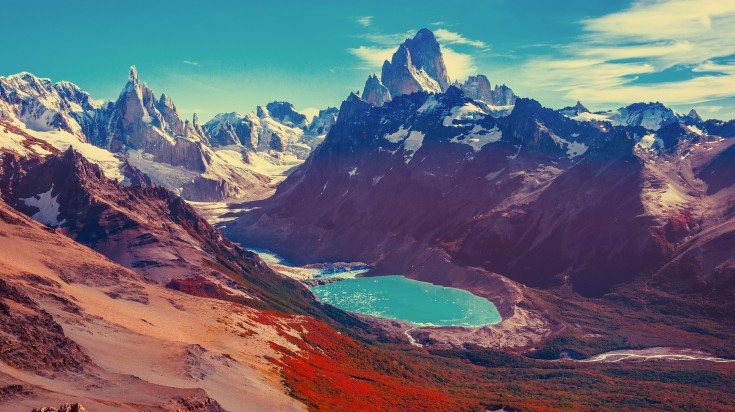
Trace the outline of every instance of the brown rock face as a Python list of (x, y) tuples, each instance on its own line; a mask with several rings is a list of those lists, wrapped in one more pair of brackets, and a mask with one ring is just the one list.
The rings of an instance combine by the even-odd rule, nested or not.
[(166, 163), (175, 166), (181, 166), (189, 170), (200, 172), (205, 172), (211, 159), (203, 149), (201, 142), (184, 139), (179, 139), (172, 145), (163, 145), (155, 154), (153, 159), (157, 162)]
[(76, 241), (86, 245), (122, 265), (138, 271), (150, 279), (165, 285), (173, 278), (189, 278), (202, 277), (229, 291), (235, 301), (265, 308), (299, 312), (314, 310), (314, 301), (309, 292), (297, 282), (275, 273), (255, 254), (244, 250), (223, 237), (221, 233), (205, 221), (181, 198), (161, 187), (124, 186), (105, 178), (98, 167), (70, 149), (62, 154), (41, 159), (16, 160), (6, 155), (0, 163), (0, 191), (4, 200), (32, 217), (39, 209), (28, 205), (25, 200), (50, 190), (50, 195), (59, 206), (54, 225)]
[(475, 100), (481, 100), (487, 102), (492, 102), (492, 88), (487, 76), (479, 74), (481, 75), (471, 76), (462, 84), (458, 84), (461, 90), (469, 97)]
[(392, 99), (390, 92), (383, 84), (376, 75), (371, 75), (366, 82), (362, 96), (363, 100), (375, 106), (381, 106)]
[(87, 412), (87, 409), (79, 403), (66, 403), (61, 405), (57, 408), (51, 407), (46, 407), (34, 408), (32, 412)]
[(44, 310), (33, 300), (21, 290), (0, 278), (0, 359), (13, 367), (42, 374), (54, 371), (81, 371), (92, 362), (89, 359), (78, 345), (66, 337), (60, 325), (56, 323), (50, 314)]
[(517, 97), (511, 89), (505, 85), (496, 85), (493, 89), (486, 75), (470, 76), (467, 81), (461, 84), (455, 83), (467, 96), (475, 100), (479, 100), (494, 106), (511, 106), (515, 104)]
[(391, 97), (423, 91), (438, 93), (446, 91), (450, 84), (440, 47), (432, 32), (426, 29), (421, 29), (413, 39), (407, 39), (394, 54), (390, 62), (386, 61), (383, 66), (381, 77), (382, 82), (389, 91)]
[(404, 43), (411, 54), (413, 63), (416, 68), (423, 69), (431, 77), (437, 81), (442, 91), (446, 91), (450, 84), (450, 82), (439, 44), (436, 40), (433, 33), (427, 29), (420, 29), (413, 39), (409, 39)]

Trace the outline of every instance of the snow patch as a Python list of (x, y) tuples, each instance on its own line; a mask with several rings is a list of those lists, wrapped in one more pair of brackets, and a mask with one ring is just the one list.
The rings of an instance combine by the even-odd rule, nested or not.
[(559, 144), (562, 148), (566, 147), (566, 152), (567, 158), (572, 159), (579, 156), (583, 154), (588, 150), (588, 146), (586, 144), (579, 142), (569, 141), (556, 135), (552, 134), (551, 136), (557, 144)]
[(426, 101), (417, 111), (419, 113), (430, 112), (434, 109), (439, 105), (439, 103), (436, 98), (432, 95)]
[(487, 181), (491, 181), (497, 178), (501, 173), (505, 171), (505, 168), (503, 168), (499, 170), (494, 172), (488, 173), (485, 177), (485, 178)]
[(567, 142), (567, 157), (572, 159), (583, 154), (588, 150), (588, 146), (586, 144), (578, 142)]
[(412, 76), (419, 84), (420, 88), (425, 91), (432, 93), (441, 93), (441, 88), (436, 80), (435, 80), (423, 69), (416, 70), (413, 66), (409, 65), (409, 69)]
[(655, 134), (649, 133), (641, 138), (636, 145), (638, 148), (645, 149), (651, 149), (656, 148), (663, 147), (663, 142), (661, 139), (657, 138)]
[[(109, 151), (95, 146), (89, 143), (80, 141), (78, 137), (66, 131), (61, 130), (57, 130), (42, 132), (30, 130), (26, 128), (21, 124), (15, 124), (22, 130), (32, 136), (45, 141), (57, 149), (63, 151), (67, 150), (70, 146), (91, 162), (97, 164), (108, 179), (115, 179), (121, 182), (125, 179), (121, 171), (124, 166), (124, 162), (119, 158)], [(41, 153), (37, 151), (38, 154), (51, 154), (49, 153)]]
[(50, 226), (58, 226), (64, 223), (65, 220), (59, 221), (58, 218), (60, 205), (57, 200), (59, 193), (55, 196), (51, 195), (54, 186), (52, 184), (51, 188), (46, 192), (28, 198), (18, 199), (27, 205), (40, 209), (30, 217), (35, 220)]
[(453, 107), (450, 111), (450, 115), (444, 117), (443, 124), (446, 127), (465, 127), (468, 125), (460, 124), (454, 124), (454, 121), (458, 121), (479, 120), (484, 118), (487, 114), (484, 110), (474, 103), (466, 103), (465, 105)]
[(460, 135), (451, 139), (450, 142), (454, 143), (465, 144), (471, 146), (475, 152), (479, 152), (485, 145), (499, 141), (502, 137), (502, 133), (496, 126), (489, 130), (479, 125), (475, 125), (473, 129), (466, 135)]
[(649, 130), (659, 130), (664, 124), (669, 124), (675, 121), (673, 113), (665, 107), (660, 105), (646, 105), (646, 108), (630, 110), (630, 107), (624, 107), (616, 110), (612, 110), (604, 112), (590, 113), (586, 112), (570, 117), (575, 120), (585, 122), (602, 121), (606, 121), (616, 126), (632, 126), (639, 125)]
[(513, 160), (517, 158), (521, 150), (522, 146), (523, 145), (518, 145), (514, 147), (518, 148), (517, 149), (517, 151), (514, 155), (510, 155), (506, 157), (509, 160)]
[(701, 136), (704, 135), (704, 132), (696, 126), (694, 125), (689, 125), (691, 126), (686, 126), (689, 131), (696, 134)]
[(601, 113), (596, 113), (584, 112), (574, 116), (570, 117), (571, 119), (582, 122), (605, 121), (610, 121), (610, 117), (617, 112)]
[(200, 174), (186, 169), (182, 167), (177, 167), (166, 164), (153, 161), (153, 156), (145, 153), (141, 150), (128, 150), (128, 161), (135, 167), (150, 177), (155, 184), (169, 188), (179, 196), (182, 192), (184, 184), (193, 182)]
[(398, 143), (402, 141), (407, 137), (409, 132), (401, 125), (397, 131), (393, 133), (391, 133), (384, 135), (384, 138), (392, 143)]
[(31, 152), (22, 144), (26, 140), (23, 136), (12, 133), (5, 130), (5, 127), (0, 127), (0, 148), (17, 153), (22, 156), (27, 156)]
[(422, 145), (425, 134), (419, 131), (411, 131), (406, 139), (403, 144), (405, 155), (405, 161), (407, 165), (412, 158), (415, 153), (419, 150)]

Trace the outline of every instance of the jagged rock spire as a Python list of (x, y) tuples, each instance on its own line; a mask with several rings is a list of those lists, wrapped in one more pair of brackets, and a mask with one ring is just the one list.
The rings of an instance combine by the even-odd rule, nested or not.
[(383, 66), (381, 77), (382, 82), (393, 97), (403, 94), (408, 94), (420, 91), (426, 91), (436, 93), (444, 92), (449, 87), (450, 83), (440, 46), (432, 32), (427, 29), (421, 29), (413, 39), (407, 39), (392, 56), (391, 61), (386, 61)]
[(577, 104), (573, 107), (577, 110), (577, 113), (589, 113), (590, 111), (578, 100), (576, 103)]
[(136, 83), (136, 84), (139, 83), (139, 78), (137, 70), (134, 64), (130, 67), (129, 74), (129, 81)]
[(392, 99), (390, 92), (374, 73), (373, 75), (369, 76), (366, 82), (362, 96), (363, 100), (375, 106), (381, 106)]

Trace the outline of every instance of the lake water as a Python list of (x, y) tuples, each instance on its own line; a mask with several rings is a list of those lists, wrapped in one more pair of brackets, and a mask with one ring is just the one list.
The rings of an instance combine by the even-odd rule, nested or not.
[(272, 251), (265, 249), (247, 247), (248, 250), (258, 253), (264, 261), (285, 275), (302, 279), (322, 279), (337, 278), (344, 279), (332, 283), (311, 287), (311, 291), (323, 302), (347, 311), (385, 318), (405, 321), (417, 326), (457, 326), (474, 327), (500, 323), (502, 319), (493, 303), (464, 290), (439, 286), (398, 276), (358, 277), (370, 271), (360, 266), (335, 269), (329, 267), (319, 268), (307, 268), (293, 265)]
[(417, 326), (458, 326), (475, 327), (499, 323), (502, 319), (493, 303), (487, 300), (460, 289), (444, 287), (409, 279), (402, 276), (379, 276), (348, 279), (310, 288), (322, 302), (330, 304), (344, 310), (379, 317), (406, 321)]

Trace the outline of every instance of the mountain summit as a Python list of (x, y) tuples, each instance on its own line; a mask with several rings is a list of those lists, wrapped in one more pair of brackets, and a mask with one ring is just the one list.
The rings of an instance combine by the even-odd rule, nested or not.
[(440, 46), (432, 32), (425, 28), (418, 31), (414, 38), (405, 40), (399, 47), (390, 60), (384, 62), (380, 81), (376, 76), (371, 76), (366, 83), (363, 95), (368, 102), (379, 106), (391, 99), (401, 95), (424, 91), (434, 93), (440, 93), (446, 91), (450, 85), (450, 81)]

